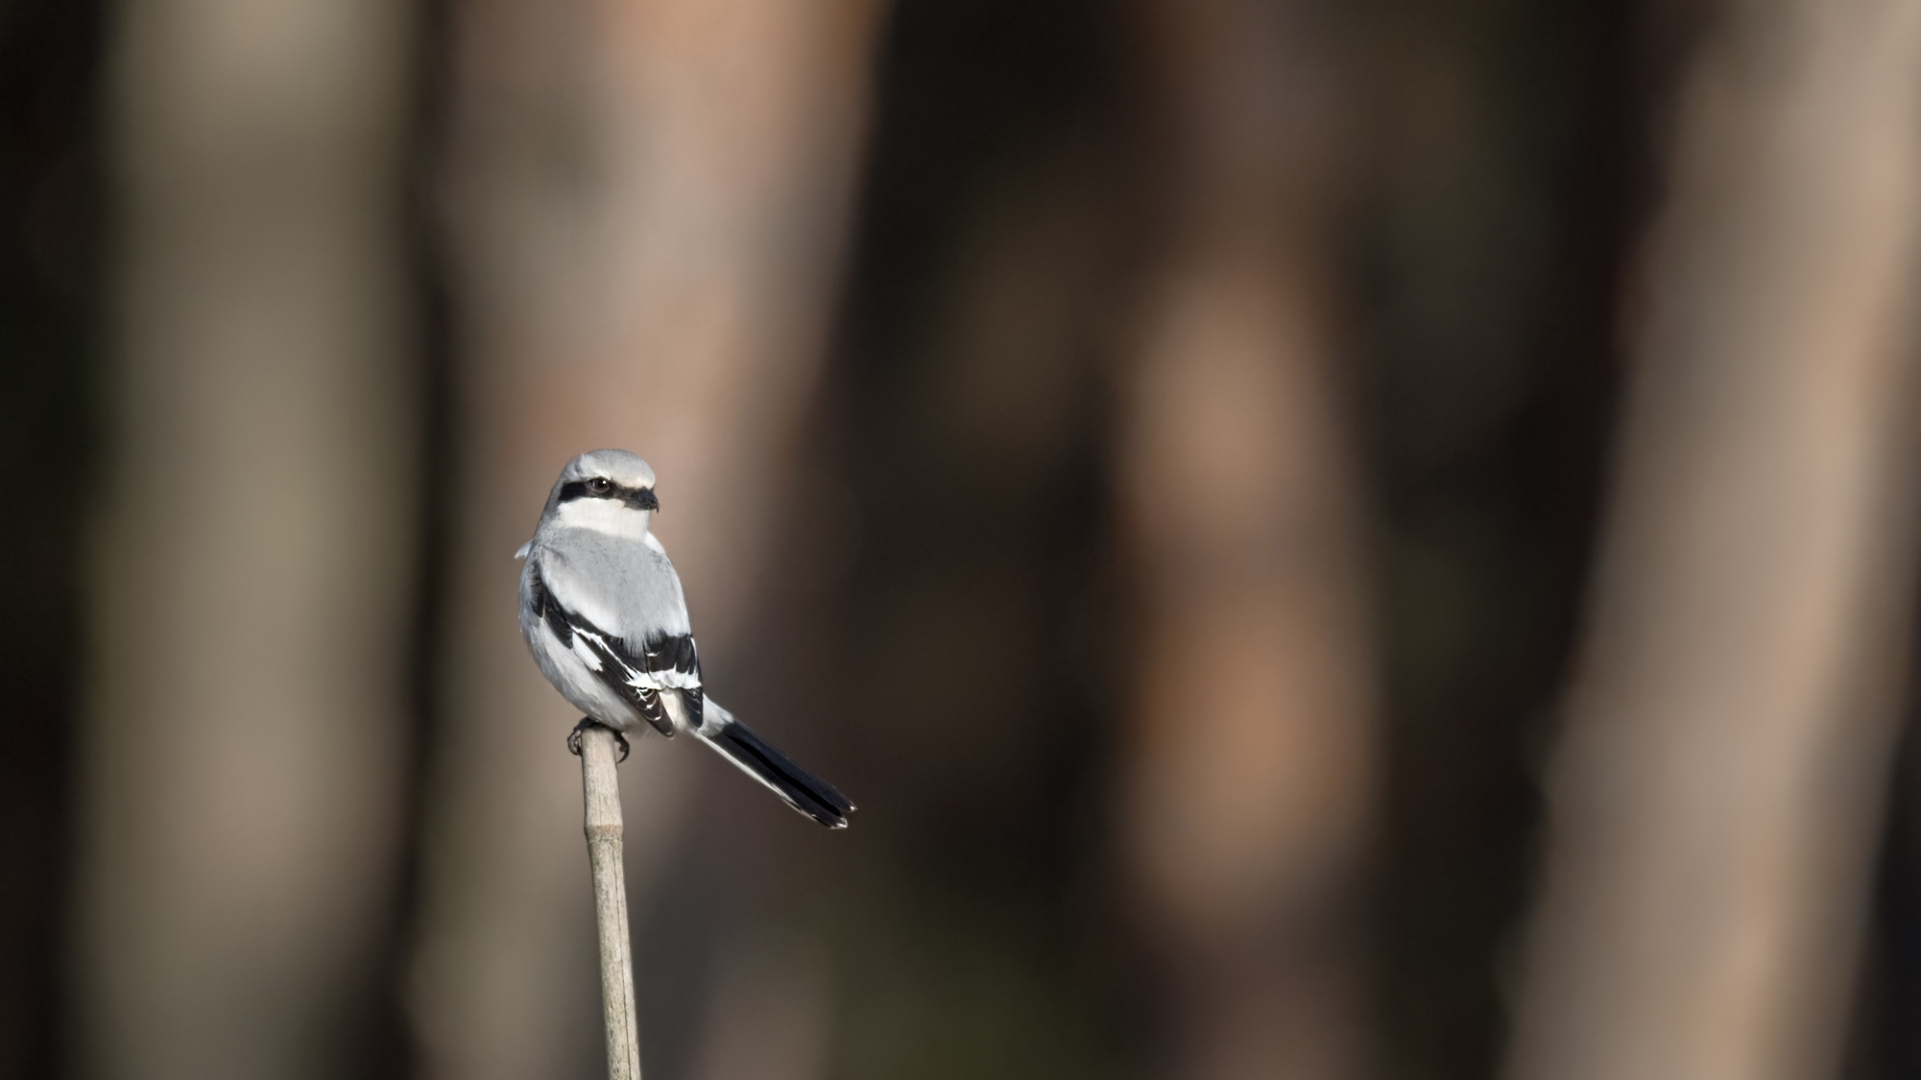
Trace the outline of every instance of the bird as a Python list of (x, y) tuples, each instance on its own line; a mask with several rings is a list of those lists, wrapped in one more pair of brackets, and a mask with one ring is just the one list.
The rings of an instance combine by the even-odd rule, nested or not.
[(581, 733), (595, 724), (613, 731), (625, 760), (630, 748), (625, 735), (651, 729), (668, 738), (688, 732), (783, 799), (794, 810), (829, 828), (844, 829), (855, 806), (840, 792), (760, 737), (705, 693), (701, 664), (680, 580), (659, 539), (650, 530), (651, 516), (660, 510), (654, 471), (643, 458), (622, 449), (603, 449), (581, 454), (567, 463), (552, 488), (533, 537), (515, 554), (522, 562), (519, 617), (523, 637), (539, 669), (567, 701), (585, 714), (567, 740), (577, 755)]

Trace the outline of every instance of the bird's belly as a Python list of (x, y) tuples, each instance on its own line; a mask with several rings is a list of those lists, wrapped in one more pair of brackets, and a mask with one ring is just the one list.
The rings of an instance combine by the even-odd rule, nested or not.
[(542, 672), (568, 702), (594, 720), (618, 731), (628, 731), (643, 725), (643, 719), (630, 704), (599, 678), (574, 651), (564, 648), (545, 623), (536, 623), (531, 627), (524, 627), (526, 640)]

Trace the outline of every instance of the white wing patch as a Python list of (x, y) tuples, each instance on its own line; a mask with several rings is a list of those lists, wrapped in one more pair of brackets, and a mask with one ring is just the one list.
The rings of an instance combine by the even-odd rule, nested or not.
[(619, 668), (627, 685), (643, 690), (686, 689), (698, 687), (702, 684), (696, 674), (671, 668), (652, 672), (638, 670), (623, 661), (618, 650), (610, 646), (603, 634), (575, 624), (572, 628), (573, 643), (572, 650), (592, 671), (602, 672), (602, 656), (609, 657)]
[(591, 638), (594, 643), (601, 646), (602, 652), (606, 651), (604, 639), (597, 635), (574, 626), (572, 636), (571, 650), (590, 670), (598, 673), (602, 671), (601, 653), (589, 647), (586, 639)]

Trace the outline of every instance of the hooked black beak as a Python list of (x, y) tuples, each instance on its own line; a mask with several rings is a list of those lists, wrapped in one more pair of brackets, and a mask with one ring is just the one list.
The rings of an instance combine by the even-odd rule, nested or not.
[(640, 508), (652, 511), (658, 512), (661, 506), (653, 489), (642, 489), (637, 494), (637, 501)]

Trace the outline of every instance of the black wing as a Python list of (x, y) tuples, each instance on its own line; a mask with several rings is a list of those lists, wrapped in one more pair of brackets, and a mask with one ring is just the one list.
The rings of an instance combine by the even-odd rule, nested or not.
[(542, 619), (564, 648), (573, 649), (577, 639), (599, 662), (595, 675), (635, 708), (650, 725), (670, 738), (675, 729), (659, 697), (663, 691), (679, 693), (693, 728), (700, 728), (705, 698), (700, 686), (700, 666), (694, 638), (689, 634), (649, 636), (636, 656), (619, 636), (606, 633), (578, 612), (570, 611), (554, 597), (536, 568), (531, 576), (532, 600), (536, 615)]

